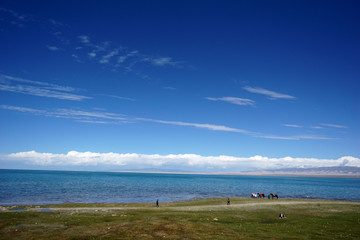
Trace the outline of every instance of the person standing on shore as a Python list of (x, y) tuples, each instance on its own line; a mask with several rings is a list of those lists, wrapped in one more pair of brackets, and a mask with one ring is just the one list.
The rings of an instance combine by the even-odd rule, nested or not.
[(157, 198), (156, 203), (156, 208), (159, 208), (159, 200)]
[(227, 201), (227, 205), (230, 205), (230, 198), (228, 197)]

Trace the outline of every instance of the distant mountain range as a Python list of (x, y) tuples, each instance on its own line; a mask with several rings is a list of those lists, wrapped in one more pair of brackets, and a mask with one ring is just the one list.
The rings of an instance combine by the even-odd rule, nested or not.
[(286, 176), (322, 176), (345, 177), (359, 177), (360, 179), (360, 167), (340, 166), (336, 167), (330, 167), (308, 168), (289, 168), (274, 170), (257, 171), (249, 172), (244, 172), (238, 174), (245, 175), (263, 175)]
[(288, 168), (273, 170), (268, 170), (236, 172), (214, 172), (216, 173), (207, 172), (203, 173), (187, 171), (175, 169), (147, 168), (134, 170), (123, 171), (126, 172), (132, 172), (155, 173), (166, 173), (199, 174), (210, 174), (243, 175), (247, 175), (262, 176), (260, 175), (269, 176), (302, 176), (325, 177), (353, 177), (360, 178), (360, 167), (339, 166), (337, 167), (330, 167), (308, 168)]
[(360, 167), (341, 166), (339, 167), (327, 167), (309, 168), (292, 168), (280, 169), (276, 171), (286, 171), (305, 172), (312, 171), (327, 172), (334, 172), (347, 174), (351, 173), (355, 173), (359, 174), (360, 172)]

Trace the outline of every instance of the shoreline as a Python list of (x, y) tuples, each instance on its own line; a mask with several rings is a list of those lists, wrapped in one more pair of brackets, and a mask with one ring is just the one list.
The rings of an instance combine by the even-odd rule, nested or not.
[[(65, 202), (61, 203), (55, 203), (33, 204), (0, 204), (0, 213), (3, 209), (18, 208), (46, 208), (50, 206), (60, 207), (59, 208), (68, 206), (87, 207), (96, 207), (100, 206), (105, 207), (112, 207), (116, 206), (121, 207), (129, 207), (129, 209), (135, 206), (155, 206), (155, 202), (113, 202), (109, 203), (99, 202), (90, 202), (86, 203), (72, 202)], [(241, 201), (245, 203), (260, 204), (273, 204), (277, 202), (301, 202), (305, 203), (314, 202), (339, 203), (343, 202), (354, 203), (359, 203), (360, 205), (360, 200), (333, 199), (315, 198), (290, 198), (268, 199), (267, 197), (263, 198), (239, 197), (232, 197), (228, 197), (232, 200)], [(160, 201), (162, 205), (174, 205), (188, 203), (193, 203), (207, 201), (218, 201), (222, 200), (226, 203), (227, 197), (210, 197), (206, 198), (196, 198), (179, 200), (171, 201)]]

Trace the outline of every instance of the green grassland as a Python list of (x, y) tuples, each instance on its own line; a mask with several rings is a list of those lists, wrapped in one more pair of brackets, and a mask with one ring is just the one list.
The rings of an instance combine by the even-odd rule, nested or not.
[[(360, 239), (360, 202), (318, 200), (281, 199), (277, 200), (241, 198), (231, 198), (231, 206), (226, 206), (226, 199), (199, 199), (188, 201), (165, 203), (160, 203), (160, 208), (155, 208), (153, 204), (70, 204), (39, 206), (22, 206), (2, 207), (0, 214), (0, 239)], [(10, 209), (21, 208), (27, 210), (19, 212)], [(281, 212), (288, 218), (282, 219), (278, 218)], [(42, 212), (41, 209), (52, 209), (48, 212)]]

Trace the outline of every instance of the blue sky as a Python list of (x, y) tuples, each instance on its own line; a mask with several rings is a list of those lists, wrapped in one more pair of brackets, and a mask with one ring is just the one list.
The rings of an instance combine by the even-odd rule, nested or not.
[(15, 1), (0, 2), (0, 140), (1, 168), (22, 168), (96, 170), (170, 169), (189, 171), (240, 171), (291, 167), (360, 166), (359, 154), (360, 86), (360, 22), (358, 1), (109, 1)]

